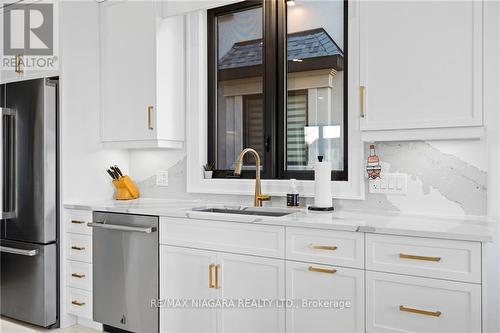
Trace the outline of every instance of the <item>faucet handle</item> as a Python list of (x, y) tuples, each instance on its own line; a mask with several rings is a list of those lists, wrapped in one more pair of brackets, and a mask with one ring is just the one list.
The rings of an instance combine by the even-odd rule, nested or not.
[(257, 200), (261, 202), (264, 201), (269, 201), (271, 200), (271, 196), (262, 194), (260, 194), (257, 196)]

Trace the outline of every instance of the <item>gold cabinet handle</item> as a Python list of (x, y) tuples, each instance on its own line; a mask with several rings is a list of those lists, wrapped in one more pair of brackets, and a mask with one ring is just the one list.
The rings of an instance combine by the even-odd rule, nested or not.
[(149, 130), (153, 130), (154, 129), (153, 124), (152, 117), (153, 119), (153, 113), (154, 107), (152, 106), (148, 106), (147, 110), (148, 114), (148, 128)]
[(70, 222), (73, 224), (85, 224), (85, 221), (73, 220)]
[(80, 302), (76, 300), (72, 300), (74, 301), (70, 302), (74, 305), (79, 306), (84, 306), (85, 304), (85, 302)]
[(441, 259), (441, 257), (437, 257), (423, 256), (407, 254), (403, 253), (399, 253), (399, 258), (404, 259), (419, 260), (426, 261), (439, 262)]
[(220, 289), (219, 280), (219, 273), (220, 265), (216, 264), (218, 265), (215, 265), (215, 289)]
[(312, 272), (318, 272), (323, 273), (334, 274), (338, 271), (334, 269), (331, 269), (321, 268), (317, 267), (309, 266), (308, 270)]
[(309, 244), (309, 248), (313, 249), (322, 250), (329, 250), (334, 251), (338, 249), (338, 247), (336, 246), (318, 245), (313, 244)]
[(15, 71), (17, 74), (21, 74), (23, 73), (22, 64), (21, 59), (22, 61), (22, 55), (16, 55), (15, 60)]
[(84, 278), (85, 276), (85, 274), (81, 273), (72, 273), (71, 276), (77, 278)]
[(85, 247), (81, 246), (71, 246), (71, 249), (74, 250), (81, 251), (85, 250)]
[(213, 288), (215, 287), (213, 283), (213, 269), (215, 266), (215, 264), (210, 264), (209, 267), (209, 288)]
[(365, 118), (365, 86), (360, 86), (360, 96), (359, 94), (360, 102), (360, 114), (361, 118)]
[(399, 307), (399, 311), (412, 313), (429, 316), (438, 317), (442, 314), (440, 311), (432, 311), (417, 309), (408, 307), (401, 305)]

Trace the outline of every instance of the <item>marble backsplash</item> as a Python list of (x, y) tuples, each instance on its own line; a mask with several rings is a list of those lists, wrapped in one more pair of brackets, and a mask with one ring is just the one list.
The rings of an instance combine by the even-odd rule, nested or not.
[[(377, 143), (377, 153), (381, 160), (383, 172), (408, 173), (408, 195), (368, 194), (368, 182), (365, 182), (366, 190), (365, 200), (334, 200), (335, 208), (356, 209), (363, 209), (375, 211), (399, 211), (421, 213), (453, 215), (487, 215), (487, 172), (482, 169), (480, 163), (467, 163), (462, 156), (439, 149), (439, 145), (421, 141), (413, 142)], [(162, 198), (205, 199), (247, 205), (252, 202), (252, 198), (248, 196), (202, 194), (186, 193), (186, 158), (185, 154), (180, 154), (176, 162), (172, 162), (163, 168), (169, 171), (169, 187), (156, 187), (156, 174), (137, 182), (143, 197)], [(285, 197), (273, 197), (272, 206), (285, 206)], [(301, 205), (312, 203), (313, 198), (301, 198)], [(365, 148), (367, 156), (369, 151), (367, 144)], [(146, 158), (142, 155), (130, 158)]]

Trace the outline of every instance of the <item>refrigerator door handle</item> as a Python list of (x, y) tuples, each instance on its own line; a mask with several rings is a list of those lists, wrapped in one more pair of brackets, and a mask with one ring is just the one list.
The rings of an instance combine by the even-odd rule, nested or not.
[(32, 257), (38, 255), (39, 251), (38, 249), (29, 250), (21, 249), (10, 247), (4, 246), (0, 246), (0, 252), (6, 253), (15, 254), (19, 255)]
[[(15, 218), (16, 214), (15, 213), (15, 184), (12, 183), (16, 181), (15, 168), (16, 149), (15, 124), (16, 111), (13, 109), (5, 108), (1, 108), (0, 132), (0, 136), (2, 139), (0, 149), (0, 219), (8, 219)], [(11, 142), (5, 143), (3, 142), (4, 138), (4, 121), (7, 117), (11, 118), (11, 123), (14, 127), (10, 129)], [(7, 199), (4, 197), (6, 184), (4, 184), (4, 179), (6, 172), (10, 172), (10, 186)], [(10, 156), (4, 156), (4, 148), (7, 144), (11, 145)], [(8, 202), (8, 207), (3, 206)]]

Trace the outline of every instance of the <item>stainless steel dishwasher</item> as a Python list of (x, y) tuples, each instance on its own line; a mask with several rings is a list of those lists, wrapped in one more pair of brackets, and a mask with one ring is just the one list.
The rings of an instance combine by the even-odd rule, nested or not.
[(89, 224), (93, 229), (93, 320), (104, 325), (104, 331), (113, 332), (132, 332), (157, 333), (159, 329), (159, 309), (151, 306), (151, 299), (159, 299), (159, 280), (158, 217), (113, 213), (93, 212), (93, 222)]

